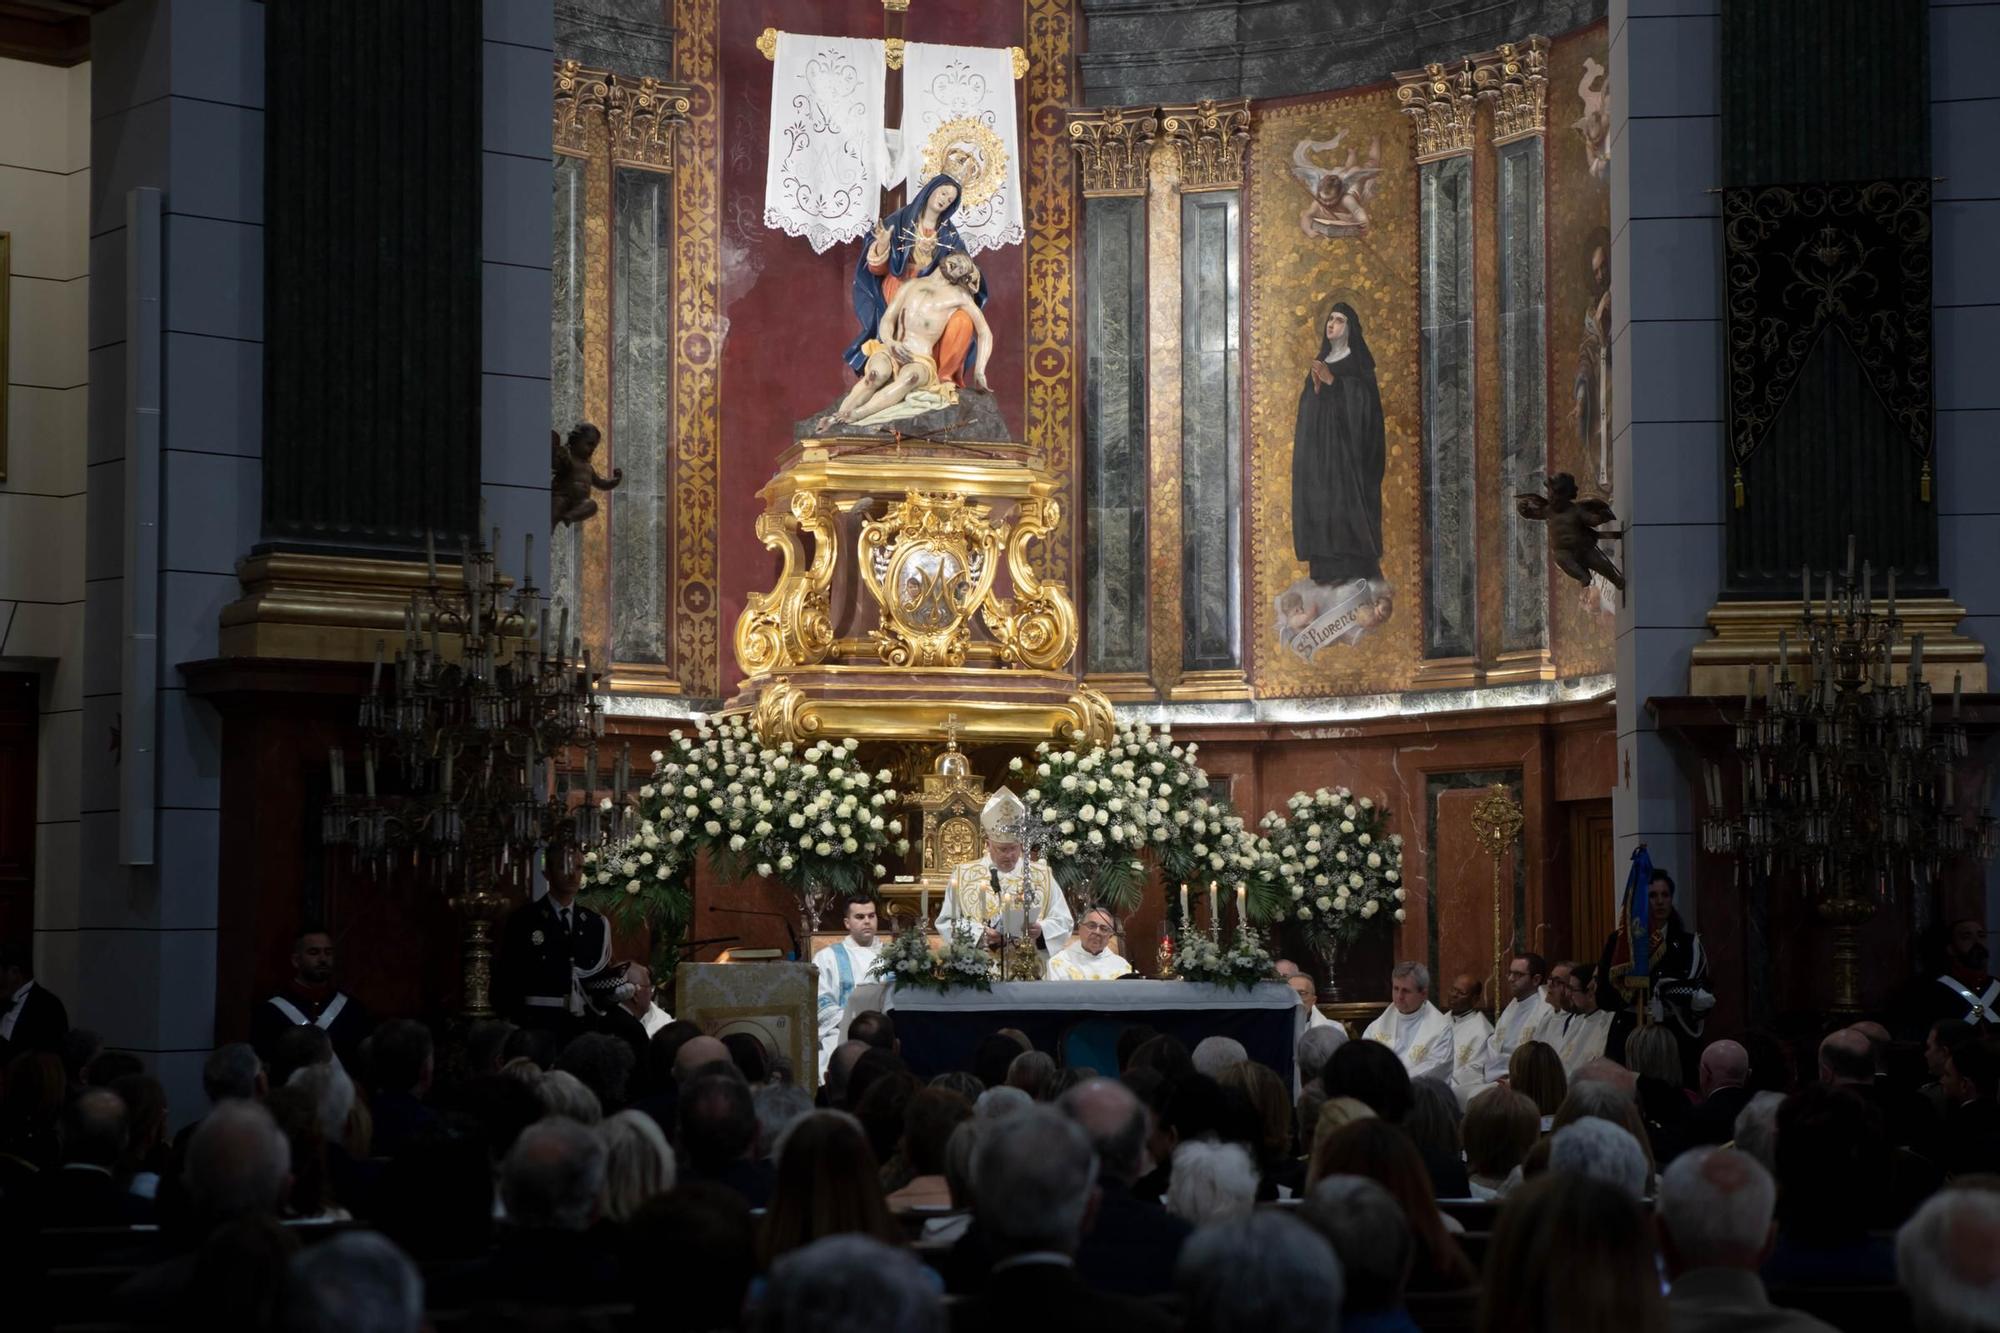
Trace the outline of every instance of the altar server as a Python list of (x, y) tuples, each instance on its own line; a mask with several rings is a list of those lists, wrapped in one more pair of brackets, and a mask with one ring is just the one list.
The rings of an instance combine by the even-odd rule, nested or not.
[(1452, 1072), (1454, 1059), (1453, 1028), (1449, 1018), (1428, 1001), (1430, 976), (1426, 967), (1412, 960), (1396, 963), (1391, 976), (1392, 1005), (1366, 1029), (1362, 1037), (1386, 1044), (1399, 1057), (1412, 1078), (1428, 1076), (1446, 1080)]
[(1493, 1030), (1493, 1025), (1480, 1008), (1483, 998), (1483, 982), (1467, 972), (1456, 975), (1446, 995), (1448, 1016), (1452, 1024), (1454, 1053), (1452, 1077), (1455, 1081), (1470, 1067), (1477, 1063)]
[(839, 1031), (848, 1001), (856, 985), (868, 979), (880, 954), (877, 942), (878, 910), (873, 896), (865, 892), (855, 892), (844, 897), (842, 923), (848, 935), (814, 953), (813, 962), (818, 971), (817, 1015), (819, 1042), (819, 1070), (823, 1081), (832, 1055), (839, 1042)]
[(1577, 964), (1570, 973), (1568, 999), (1570, 1010), (1569, 1021), (1557, 1050), (1567, 1074), (1573, 1077), (1583, 1065), (1601, 1056), (1622, 1061), (1625, 1034), (1633, 1024), (1630, 1012), (1616, 1014), (1599, 1006), (1596, 969), (1590, 964)]
[(1542, 992), (1547, 966), (1539, 954), (1527, 953), (1512, 958), (1506, 978), (1512, 995), (1483, 1046), (1471, 1061), (1454, 1072), (1453, 1084), (1462, 1104), (1468, 1106), (1473, 1098), (1505, 1075), (1514, 1050), (1534, 1033), (1549, 1008)]
[(1006, 950), (1012, 980), (1041, 976), (1046, 957), (1067, 948), (1074, 924), (1070, 909), (1047, 864), (1024, 858), (1025, 806), (1004, 786), (989, 799), (980, 816), (987, 849), (980, 859), (960, 865), (953, 873), (948, 892), (936, 920), (938, 932), (972, 937), (988, 948), (1000, 949), (1017, 928), (1013, 948)]
[(1110, 946), (1116, 931), (1116, 924), (1109, 910), (1100, 906), (1087, 910), (1078, 924), (1077, 937), (1065, 948), (1049, 958), (1048, 979), (1072, 981), (1113, 980), (1129, 975), (1133, 970), (1129, 962), (1117, 954)]

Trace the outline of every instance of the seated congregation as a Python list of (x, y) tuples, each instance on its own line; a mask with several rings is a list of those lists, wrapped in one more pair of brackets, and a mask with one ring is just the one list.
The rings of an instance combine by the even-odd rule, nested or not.
[(386, 1021), (344, 1061), (319, 1026), (294, 1026), (268, 1050), (223, 1046), (206, 1063), (206, 1114), (177, 1136), (159, 1083), (82, 1030), (8, 1060), (0, 1110), (0, 1281), (11, 1328), (430, 1329), (949, 1330), (1463, 1330), (1586, 1333), (1744, 1329), (2000, 1329), (2000, 1185), (1993, 1118), (2000, 1054), (1986, 1029), (1940, 1022), (1927, 1038), (1929, 1083), (1899, 1077), (1879, 1027), (1842, 1028), (1795, 1054), (1763, 1032), (1707, 1043), (1695, 1088), (1645, 1040), (1567, 1071), (1547, 1045), (1530, 1039), (1467, 1105), (1445, 1080), (1411, 1076), (1390, 1046), (1315, 1024), (1299, 1039), (1297, 1091), (1225, 1037), (1188, 1048), (1140, 1027), (1123, 1034), (1116, 1070), (1067, 1069), (1008, 1030), (989, 1035), (969, 1067), (921, 1082), (906, 1068), (888, 1015), (857, 1015), (816, 1099), (753, 1037), (718, 1039), (676, 1020), (642, 1041), (480, 1022), (441, 1045), (423, 1024)]

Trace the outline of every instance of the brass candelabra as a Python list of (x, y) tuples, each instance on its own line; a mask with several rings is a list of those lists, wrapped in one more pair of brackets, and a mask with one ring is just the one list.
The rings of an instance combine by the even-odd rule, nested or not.
[[(498, 529), (489, 548), (474, 534), (465, 539), (461, 588), (447, 588), (439, 578), (434, 535), (427, 535), (428, 586), (405, 609), (402, 641), (389, 662), (386, 641), (379, 641), (371, 681), (357, 713), (363, 739), (361, 793), (347, 790), (347, 757), (339, 746), (328, 751), (332, 793), (322, 813), (322, 843), (345, 851), (364, 872), (379, 875), (403, 863), (445, 893), (463, 919), (463, 1011), (467, 1017), (490, 1017), (494, 926), (512, 902), (527, 896), (537, 854), (553, 848), (552, 874), (578, 874), (582, 852), (627, 841), (633, 832), (628, 745), (619, 750), (607, 784), (600, 784), (599, 751), (605, 720), (588, 651), (569, 636), (566, 609), (554, 634), (531, 575), (533, 538), (526, 537), (523, 581), (516, 587), (498, 569)], [(559, 771), (568, 755), (580, 749), (585, 764), (580, 786)]]
[(1907, 669), (1899, 682), (1892, 668), (1902, 629), (1896, 610), (1896, 570), (1888, 571), (1886, 604), (1878, 608), (1869, 564), (1855, 576), (1853, 538), (1840, 581), (1826, 571), (1819, 606), (1812, 601), (1812, 570), (1804, 570), (1798, 637), (1804, 660), (1800, 673), (1792, 669), (1790, 632), (1780, 632), (1778, 664), (1763, 673), (1762, 699), (1758, 697), (1759, 668), (1752, 667), (1732, 745), (1741, 765), (1741, 800), (1732, 814), (1718, 765), (1704, 765), (1707, 810), (1700, 833), (1707, 852), (1734, 857), (1741, 868), (1797, 877), (1832, 930), (1835, 1012), (1858, 1012), (1858, 929), (1906, 881), (1918, 892), (1934, 882), (1944, 864), (1968, 853), (1990, 861), (2000, 840), (1985, 796), (1969, 815), (1961, 810), (1956, 771), (1969, 752), (1959, 681), (1955, 677), (1949, 714), (1938, 717), (1931, 687), (1923, 678), (1923, 635), (1910, 639)]

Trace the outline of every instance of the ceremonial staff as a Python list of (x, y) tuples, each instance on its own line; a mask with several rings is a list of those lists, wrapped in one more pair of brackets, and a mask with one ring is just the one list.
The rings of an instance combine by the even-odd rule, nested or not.
[(1502, 970), (1502, 868), (1524, 824), (1523, 810), (1513, 799), (1506, 783), (1494, 783), (1488, 795), (1475, 806), (1470, 819), (1474, 834), (1493, 859), (1492, 882), (1493, 906), (1493, 948), (1490, 997), (1498, 1012)]

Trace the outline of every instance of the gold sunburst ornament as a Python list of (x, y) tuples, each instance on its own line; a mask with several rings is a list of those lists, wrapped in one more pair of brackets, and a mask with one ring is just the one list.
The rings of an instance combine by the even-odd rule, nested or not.
[(948, 174), (960, 183), (961, 208), (973, 208), (985, 203), (999, 191), (1005, 179), (1008, 161), (1005, 147), (1000, 136), (990, 127), (972, 116), (960, 116), (944, 121), (929, 136), (923, 149), (921, 170), (924, 182), (941, 173)]

